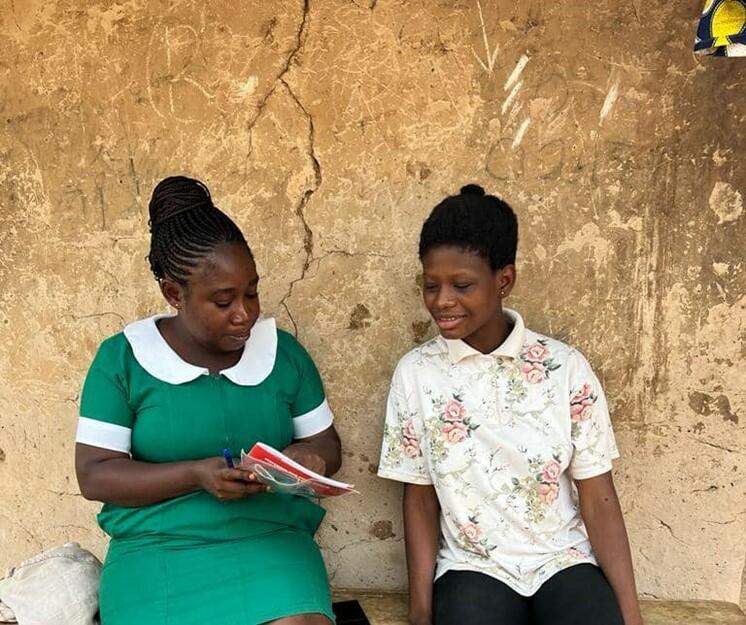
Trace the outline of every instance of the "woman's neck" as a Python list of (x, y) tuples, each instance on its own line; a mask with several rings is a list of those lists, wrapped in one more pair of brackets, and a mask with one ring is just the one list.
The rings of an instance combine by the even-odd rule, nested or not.
[(237, 364), (242, 355), (243, 350), (227, 352), (216, 352), (203, 346), (191, 335), (180, 321), (179, 316), (162, 318), (156, 324), (161, 335), (172, 350), (183, 360), (189, 364), (207, 369), (212, 376)]
[(483, 354), (487, 354), (491, 353), (504, 343), (513, 329), (513, 325), (501, 309), (500, 312), (488, 323), (469, 336), (463, 339), (470, 346)]

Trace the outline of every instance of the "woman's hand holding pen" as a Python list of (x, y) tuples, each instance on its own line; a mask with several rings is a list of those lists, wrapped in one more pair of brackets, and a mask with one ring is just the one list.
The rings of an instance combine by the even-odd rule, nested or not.
[(236, 500), (268, 491), (268, 487), (257, 481), (252, 473), (233, 468), (229, 468), (226, 464), (226, 460), (222, 457), (214, 457), (194, 462), (196, 478), (200, 488), (210, 493), (222, 501)]

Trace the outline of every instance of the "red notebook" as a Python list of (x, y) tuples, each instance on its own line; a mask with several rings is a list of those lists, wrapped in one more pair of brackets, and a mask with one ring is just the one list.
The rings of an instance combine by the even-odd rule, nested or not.
[(250, 471), (256, 475), (257, 480), (270, 486), (272, 492), (295, 494), (312, 498), (335, 496), (355, 492), (353, 485), (337, 481), (316, 473), (299, 464), (284, 454), (266, 444), (259, 442), (254, 445), (247, 454), (242, 450), (240, 463), (237, 468)]

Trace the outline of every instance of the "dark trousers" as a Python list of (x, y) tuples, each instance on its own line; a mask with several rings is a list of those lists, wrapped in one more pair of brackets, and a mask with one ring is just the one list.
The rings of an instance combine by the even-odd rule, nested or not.
[(525, 597), (517, 593), (504, 583), (484, 574), (468, 571), (449, 571), (435, 582), (433, 593), (433, 625), (624, 625), (614, 593), (601, 570), (592, 564), (579, 564), (563, 570), (548, 579), (532, 597)]

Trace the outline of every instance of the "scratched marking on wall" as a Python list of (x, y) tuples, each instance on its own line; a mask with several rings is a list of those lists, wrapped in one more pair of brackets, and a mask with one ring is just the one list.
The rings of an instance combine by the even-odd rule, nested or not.
[[(504, 85), (504, 91), (509, 91), (501, 107), (501, 116), (508, 115), (503, 126), (508, 127), (512, 126), (523, 109), (523, 105), (519, 97), (524, 84), (520, 78), (530, 59), (526, 54), (522, 54)], [(489, 74), (493, 74), (499, 51), (499, 44), (495, 43), (494, 48), (490, 46), (489, 39), (482, 6), (480, 0), (476, 0), (484, 49), (484, 59), (477, 54), (473, 47), (471, 49), (472, 53), (483, 70)], [(531, 119), (527, 116), (518, 124), (511, 143), (511, 148), (514, 150), (520, 146), (531, 124)]]
[(499, 44), (495, 45), (494, 50), (490, 50), (490, 46), (480, 0), (476, 0), (480, 21), (480, 25), (483, 39), (483, 43), (485, 50), (485, 58), (483, 61), (472, 46), (472, 53), (483, 69), (491, 75), (493, 72), (495, 65), (497, 56), (499, 52)]
[(619, 95), (620, 79), (617, 75), (615, 78), (613, 72), (612, 75), (613, 82), (607, 93), (600, 112), (599, 121), (600, 126), (611, 112), (616, 102)]

